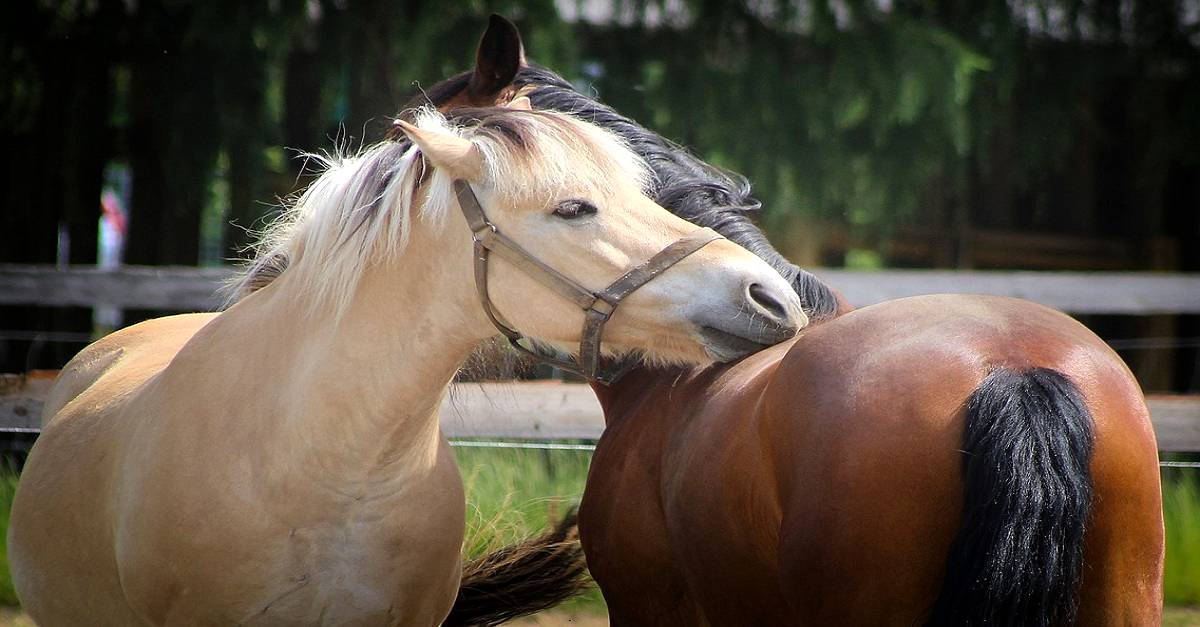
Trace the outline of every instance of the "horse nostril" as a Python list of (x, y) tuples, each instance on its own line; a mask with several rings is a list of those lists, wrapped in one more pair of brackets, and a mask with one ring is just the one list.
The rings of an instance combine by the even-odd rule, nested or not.
[(777, 320), (787, 320), (788, 314), (785, 305), (766, 288), (757, 283), (752, 283), (748, 288), (748, 294), (751, 300), (767, 312), (772, 317)]

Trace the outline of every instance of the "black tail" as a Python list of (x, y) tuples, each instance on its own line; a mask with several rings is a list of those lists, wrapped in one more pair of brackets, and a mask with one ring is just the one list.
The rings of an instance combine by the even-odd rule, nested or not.
[(1083, 538), (1091, 507), (1092, 487), (1089, 470), (1093, 441), (1093, 420), (1077, 387), (1061, 373), (1038, 367), (1021, 372), (1001, 368), (991, 373), (968, 399), (964, 440), (964, 506), (961, 526), (951, 547), (943, 586), (927, 625), (1054, 626), (1074, 624), (1077, 608), (1077, 587), (1082, 568)]
[(551, 607), (579, 593), (587, 586), (586, 565), (578, 537), (576, 512), (572, 509), (557, 526), (540, 536), (481, 557), (466, 564), (457, 598), (449, 614), (443, 623), (444, 627), (488, 627)]

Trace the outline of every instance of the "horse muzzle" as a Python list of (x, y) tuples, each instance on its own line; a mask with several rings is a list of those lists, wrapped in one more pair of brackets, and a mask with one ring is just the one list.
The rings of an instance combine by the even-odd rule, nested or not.
[(802, 308), (798, 295), (780, 277), (779, 281), (750, 281), (745, 284), (740, 302), (702, 309), (693, 319), (696, 329), (697, 340), (703, 345), (708, 356), (719, 362), (732, 361), (792, 338), (797, 332), (808, 324), (808, 319)]

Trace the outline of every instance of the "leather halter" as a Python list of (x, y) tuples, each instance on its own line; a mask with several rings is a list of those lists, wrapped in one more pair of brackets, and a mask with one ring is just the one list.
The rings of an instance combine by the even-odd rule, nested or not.
[[(489, 221), (469, 183), (461, 179), (453, 181), (457, 199), (473, 235), (474, 245), (474, 271), (477, 290), (485, 312), (492, 323), (517, 350), (555, 367), (601, 383), (611, 384), (627, 371), (632, 363), (620, 367), (604, 368), (601, 363), (601, 343), (604, 326), (623, 299), (685, 258), (723, 236), (708, 228), (700, 228), (681, 238), (626, 273), (604, 289), (594, 292), (547, 265), (503, 234)], [(582, 309), (585, 314), (578, 361), (573, 361), (540, 351), (535, 344), (531, 350), (518, 342), (525, 337), (499, 313), (488, 294), (488, 263), (491, 252), (496, 254)]]

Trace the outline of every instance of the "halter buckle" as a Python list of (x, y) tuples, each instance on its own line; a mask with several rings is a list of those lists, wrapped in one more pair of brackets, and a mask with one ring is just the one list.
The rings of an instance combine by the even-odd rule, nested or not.
[(616, 309), (616, 304), (610, 302), (597, 295), (595, 300), (586, 308), (585, 312), (601, 317), (605, 322), (609, 319)]
[(472, 231), (472, 235), (473, 241), (481, 244), (489, 240), (498, 233), (497, 227), (493, 224), (489, 222), (485, 222), (482, 226)]

